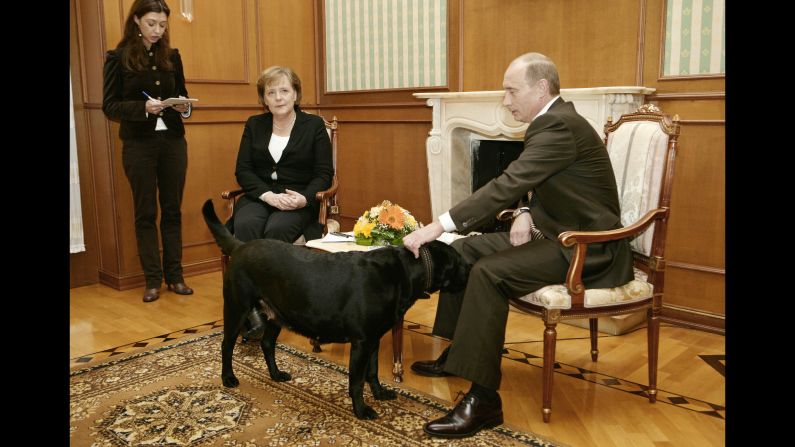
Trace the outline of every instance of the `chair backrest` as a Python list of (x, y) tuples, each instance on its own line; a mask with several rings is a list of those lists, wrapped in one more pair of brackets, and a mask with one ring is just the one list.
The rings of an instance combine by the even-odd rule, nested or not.
[(333, 162), (334, 171), (336, 177), (337, 163), (337, 137), (338, 121), (336, 116), (333, 116), (332, 121), (327, 121), (324, 117), (320, 116), (322, 117), (325, 124), (327, 132), (330, 138), (332, 146)]
[[(605, 126), (605, 141), (616, 179), (621, 210), (621, 221), (623, 226), (631, 225), (650, 211), (657, 208), (669, 208), (677, 141), (680, 131), (679, 118), (677, 114), (672, 119), (662, 113), (660, 109), (651, 104), (644, 104), (636, 112), (622, 115), (615, 124), (610, 117)], [(647, 256), (663, 256), (667, 219), (655, 223), (631, 241), (632, 250)]]
[[(335, 191), (332, 196), (325, 200), (326, 204), (321, 204), (321, 213), (326, 213), (327, 217), (339, 214), (339, 209), (336, 191), (339, 186), (337, 165), (338, 131), (338, 121), (336, 116), (333, 116), (332, 120), (328, 121), (323, 117), (321, 116), (324, 122), (331, 141), (332, 149), (332, 154), (334, 173), (332, 180), (332, 184), (330, 188)], [(339, 223), (332, 219), (328, 219), (334, 221), (335, 227), (329, 230), (327, 222), (325, 225), (329, 231), (339, 231)]]

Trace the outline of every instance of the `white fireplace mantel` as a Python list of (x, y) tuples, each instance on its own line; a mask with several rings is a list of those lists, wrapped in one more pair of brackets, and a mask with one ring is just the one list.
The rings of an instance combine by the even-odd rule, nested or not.
[[(427, 99), (427, 104), (432, 107), (432, 128), (426, 143), (432, 213), (437, 217), (471, 194), (471, 142), (478, 139), (507, 140), (522, 140), (528, 124), (514, 120), (512, 115), (502, 104), (504, 91), (415, 93), (414, 97)], [(632, 112), (645, 102), (645, 96), (654, 92), (654, 88), (638, 86), (561, 89), (561, 96), (564, 100), (572, 102), (578, 113), (586, 118), (600, 136), (604, 136), (603, 129), (608, 117), (617, 120), (622, 114)]]

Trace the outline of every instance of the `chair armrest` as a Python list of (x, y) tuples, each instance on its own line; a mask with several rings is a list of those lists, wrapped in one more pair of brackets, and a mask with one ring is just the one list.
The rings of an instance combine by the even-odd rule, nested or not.
[(336, 200), (336, 195), (338, 188), (338, 181), (336, 175), (334, 175), (331, 186), (327, 190), (316, 192), (316, 199), (319, 203), (319, 212), (318, 221), (324, 228), (324, 234), (329, 215), (337, 215), (339, 212), (338, 206)]
[(512, 216), (515, 209), (505, 209), (497, 213), (496, 218), (497, 220), (502, 221), (509, 221), (511, 220), (513, 216)]
[(572, 306), (583, 306), (585, 289), (582, 280), (582, 272), (586, 255), (588, 243), (604, 242), (618, 240), (637, 235), (643, 231), (655, 221), (667, 218), (670, 208), (664, 207), (647, 212), (641, 219), (626, 227), (614, 230), (589, 232), (579, 231), (568, 231), (561, 233), (558, 237), (558, 241), (565, 247), (575, 246), (574, 253), (566, 277), (566, 287), (572, 299)]
[(229, 190), (221, 192), (221, 198), (227, 201), (227, 206), (228, 214), (227, 219), (231, 218), (233, 214), (233, 210), (236, 202), (236, 198), (244, 193), (244, 191), (241, 187), (241, 189)]
[(243, 189), (235, 189), (237, 190), (233, 190), (223, 191), (221, 194), (221, 198), (227, 200), (233, 199), (238, 196), (244, 193)]
[(316, 200), (322, 202), (326, 200), (331, 198), (336, 195), (338, 187), (338, 183), (335, 175), (333, 179), (332, 184), (330, 188), (316, 193)]

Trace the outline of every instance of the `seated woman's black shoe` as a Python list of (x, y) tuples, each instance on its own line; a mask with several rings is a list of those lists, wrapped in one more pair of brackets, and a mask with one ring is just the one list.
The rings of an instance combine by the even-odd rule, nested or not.
[(419, 375), (433, 377), (441, 377), (450, 376), (451, 374), (444, 371), (444, 366), (450, 347), (448, 346), (436, 360), (416, 361), (411, 366), (412, 371)]
[(247, 323), (248, 321), (250, 327), (243, 335), (243, 337), (246, 341), (251, 340), (259, 340), (263, 337), (265, 328), (265, 324), (259, 311), (255, 306), (249, 314), (247, 318)]

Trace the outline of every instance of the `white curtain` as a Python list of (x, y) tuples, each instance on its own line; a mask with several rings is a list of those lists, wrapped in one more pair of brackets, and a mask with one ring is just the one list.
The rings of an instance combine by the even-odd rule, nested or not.
[(70, 75), (70, 159), (70, 253), (84, 252), (85, 249), (81, 208), (79, 175), (75, 127), (74, 113), (71, 82), (71, 72)]

